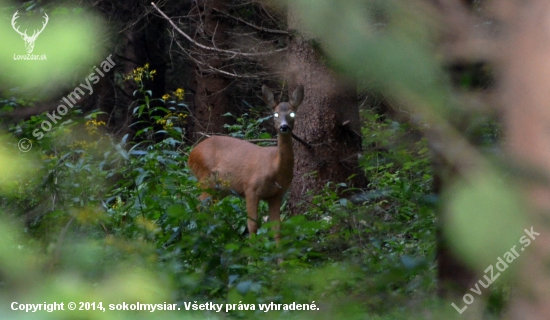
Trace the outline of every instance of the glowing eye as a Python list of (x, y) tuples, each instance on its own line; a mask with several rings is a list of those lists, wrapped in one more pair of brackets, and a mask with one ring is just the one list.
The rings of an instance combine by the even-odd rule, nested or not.
[(295, 117), (295, 113), (293, 112), (291, 112), (290, 115), (290, 117), (294, 118)]
[(277, 118), (279, 117), (279, 114), (278, 113), (274, 113), (274, 117)]

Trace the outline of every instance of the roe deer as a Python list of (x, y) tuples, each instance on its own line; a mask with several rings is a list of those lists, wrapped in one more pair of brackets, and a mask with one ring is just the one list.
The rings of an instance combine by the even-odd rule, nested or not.
[[(269, 219), (276, 223), (273, 228), (276, 232), (275, 238), (278, 243), (280, 239), (280, 208), (284, 194), (290, 186), (293, 176), (294, 157), (292, 143), (292, 133), (296, 112), (303, 99), (303, 87), (299, 86), (293, 93), (289, 102), (276, 103), (273, 94), (267, 87), (262, 86), (262, 95), (265, 103), (273, 108), (275, 127), (278, 132), (278, 147), (261, 147), (245, 141), (230, 137), (220, 136), (213, 136), (198, 144), (190, 153), (188, 165), (204, 187), (217, 188), (222, 189), (221, 197), (228, 196), (230, 189), (245, 198), (248, 218), (247, 223), (250, 236), (257, 233), (258, 226), (258, 207), (260, 199), (267, 201), (269, 208)], [(208, 197), (208, 193), (203, 192), (200, 197), (202, 201)]]

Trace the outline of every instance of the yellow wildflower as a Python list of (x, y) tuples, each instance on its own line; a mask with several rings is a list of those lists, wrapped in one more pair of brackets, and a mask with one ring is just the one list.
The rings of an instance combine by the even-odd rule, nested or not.
[(177, 97), (178, 101), (181, 100), (183, 100), (184, 96), (184, 89), (180, 88), (178, 88), (175, 92), (175, 96)]
[(106, 123), (103, 121), (98, 121), (95, 119), (91, 119), (93, 120), (88, 120), (85, 125), (86, 127), (86, 131), (91, 135), (98, 134), (98, 127), (101, 126), (106, 126)]
[(154, 76), (155, 74), (156, 76), (156, 70), (153, 70), (149, 71), (149, 63), (147, 63), (142, 67), (138, 67), (135, 69), (130, 73), (123, 78), (125, 82), (126, 81), (132, 79), (136, 82), (140, 82), (144, 79), (149, 79), (153, 80)]
[(124, 203), (119, 196), (117, 196), (116, 201), (113, 205), (112, 208), (115, 209), (122, 207), (124, 204)]

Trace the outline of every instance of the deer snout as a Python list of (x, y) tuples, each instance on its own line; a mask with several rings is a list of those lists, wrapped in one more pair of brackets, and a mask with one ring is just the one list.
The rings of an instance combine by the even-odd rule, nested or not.
[(290, 131), (290, 126), (288, 124), (284, 123), (285, 124), (281, 124), (279, 128), (280, 132), (284, 134), (285, 133), (291, 132)]

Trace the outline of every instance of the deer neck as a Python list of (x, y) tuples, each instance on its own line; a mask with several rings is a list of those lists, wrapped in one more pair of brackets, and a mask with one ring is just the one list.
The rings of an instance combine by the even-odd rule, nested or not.
[(293, 169), (294, 163), (294, 159), (292, 141), (292, 136), (279, 134), (278, 137), (278, 149), (277, 176), (284, 179), (289, 181), (288, 184), (292, 179)]

